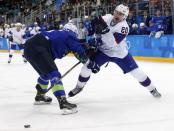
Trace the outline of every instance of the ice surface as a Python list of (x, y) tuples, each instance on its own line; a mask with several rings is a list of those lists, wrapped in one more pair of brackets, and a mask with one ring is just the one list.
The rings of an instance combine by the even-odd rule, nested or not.
[[(7, 64), (8, 57), (8, 53), (0, 53), (0, 127), (0, 131), (173, 131), (174, 129), (174, 64), (162, 63), (142, 62), (138, 61), (139, 66), (146, 72), (162, 95), (161, 99), (154, 99), (149, 92), (137, 83), (137, 81), (128, 74), (123, 75), (121, 70), (115, 65), (110, 62), (107, 68), (103, 67), (99, 73), (91, 76), (91, 78), (83, 92), (73, 98), (69, 98), (69, 101), (78, 105), (78, 113), (70, 115), (61, 115), (58, 104), (51, 91), (47, 94), (54, 98), (52, 105), (33, 105), (35, 94), (35, 89), (34, 87), (36, 83), (38, 75), (30, 65), (29, 63), (25, 64), (23, 63), (21, 55), (15, 53), (11, 64)], [(79, 65), (63, 79), (63, 81), (66, 93), (72, 89), (75, 85), (82, 65)], [(78, 61), (72, 57), (66, 57), (61, 60), (55, 60), (59, 70), (62, 74), (74, 65)], [(25, 129), (23, 125), (30, 124), (32, 128)]]

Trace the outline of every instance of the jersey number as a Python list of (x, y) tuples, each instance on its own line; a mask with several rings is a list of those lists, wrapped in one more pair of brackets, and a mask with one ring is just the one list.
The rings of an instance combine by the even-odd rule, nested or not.
[(122, 27), (121, 32), (121, 33), (126, 34), (128, 33), (128, 27)]

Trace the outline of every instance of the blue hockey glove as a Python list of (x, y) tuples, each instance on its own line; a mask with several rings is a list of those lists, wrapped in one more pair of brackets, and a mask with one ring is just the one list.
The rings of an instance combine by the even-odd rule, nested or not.
[(100, 69), (99, 65), (95, 63), (95, 62), (90, 60), (87, 66), (87, 68), (92, 70), (93, 73), (97, 73), (101, 70)]

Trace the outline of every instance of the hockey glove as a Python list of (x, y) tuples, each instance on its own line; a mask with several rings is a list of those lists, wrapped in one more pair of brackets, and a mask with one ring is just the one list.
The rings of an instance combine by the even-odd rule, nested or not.
[(88, 42), (90, 46), (93, 46), (97, 48), (98, 47), (102, 45), (103, 44), (101, 39), (101, 35), (97, 35), (94, 37), (89, 39)]
[(88, 58), (85, 54), (83, 55), (79, 55), (78, 53), (74, 53), (75, 57), (82, 63), (85, 64), (87, 62)]
[(11, 36), (9, 36), (9, 41), (12, 42), (13, 42), (13, 37)]
[(103, 20), (102, 16), (97, 16), (99, 17), (96, 17), (91, 21), (93, 29), (96, 35), (97, 34), (105, 34), (109, 32), (110, 30), (108, 26), (104, 20)]
[(84, 47), (87, 57), (90, 58), (94, 57), (96, 53), (98, 50), (98, 48), (94, 46), (89, 45), (89, 43), (83, 43), (82, 46)]
[(98, 64), (93, 61), (90, 60), (87, 66), (87, 68), (92, 70), (93, 73), (98, 73), (100, 70), (100, 68)]

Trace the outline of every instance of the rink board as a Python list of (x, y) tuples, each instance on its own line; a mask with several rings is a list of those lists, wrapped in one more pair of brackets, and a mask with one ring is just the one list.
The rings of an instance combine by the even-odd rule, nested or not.
[[(174, 35), (163, 35), (161, 38), (157, 39), (153, 37), (149, 37), (148, 35), (135, 35), (131, 36), (131, 35), (127, 37), (127, 46), (129, 50), (130, 53), (138, 60), (152, 61), (161, 62), (174, 62)], [(0, 52), (8, 52), (9, 48), (9, 46), (7, 40), (3, 38), (0, 38)]]

